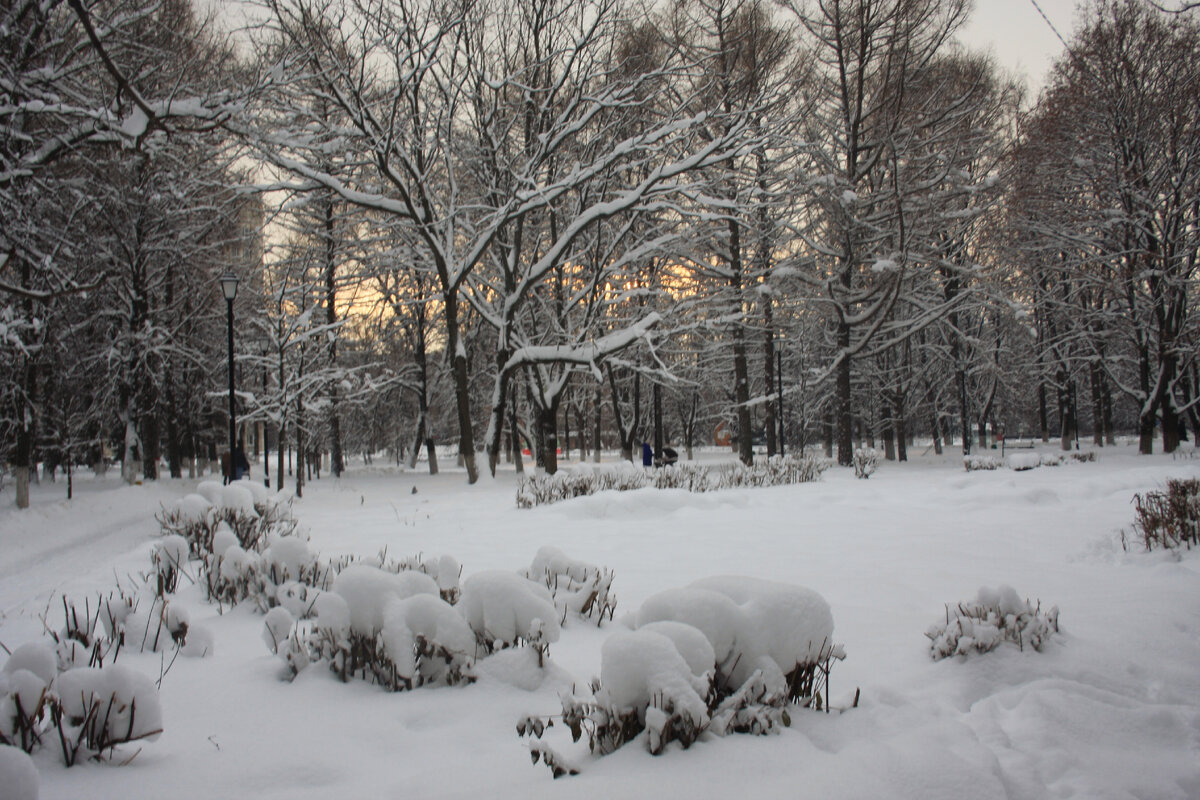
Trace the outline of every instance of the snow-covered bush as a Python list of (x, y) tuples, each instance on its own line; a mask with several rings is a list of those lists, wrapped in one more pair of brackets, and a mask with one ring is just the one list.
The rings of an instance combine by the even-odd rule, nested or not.
[(748, 466), (736, 461), (730, 469), (717, 473), (710, 482), (710, 488), (718, 490), (740, 488), (758, 488), (787, 485), (816, 481), (830, 465), (829, 460), (808, 456), (773, 456), (767, 459), (756, 460), (753, 465)]
[(178, 584), (178, 580), (188, 562), (189, 544), (184, 536), (177, 534), (168, 534), (155, 543), (152, 559), (157, 579), (157, 593), (161, 595), (175, 592)]
[(1065, 455), (1061, 453), (1033, 453), (1022, 453), (1009, 455), (1006, 460), (1009, 468), (1015, 471), (1026, 471), (1043, 466), (1058, 466), (1064, 463)]
[(443, 600), (453, 605), (457, 602), (461, 592), (460, 580), (462, 568), (456, 559), (448, 555), (437, 557), (424, 557), (421, 553), (401, 560), (388, 557), (386, 549), (372, 557), (363, 557), (352, 555), (341, 557), (330, 562), (327, 569), (322, 572), (323, 582), (316, 585), (326, 588), (328, 581), (348, 567), (357, 564), (371, 566), (390, 573), (417, 572), (428, 576), (436, 582)]
[(232, 606), (248, 598), (260, 598), (259, 606), (264, 610), (270, 605), (266, 601), (268, 580), (262, 557), (257, 553), (247, 551), (238, 544), (224, 540), (219, 530), (213, 540), (217, 550), (203, 557), (201, 572), (208, 600), (221, 606), (228, 605)]
[[(802, 587), (741, 577), (725, 576), (702, 580), (687, 588), (662, 591), (647, 600), (637, 614), (635, 631), (612, 634), (601, 647), (601, 676), (591, 685), (591, 696), (563, 695), (561, 720), (576, 743), (586, 734), (590, 752), (603, 756), (644, 733), (646, 745), (652, 754), (660, 754), (673, 740), (688, 748), (704, 731), (722, 736), (733, 733), (769, 734), (791, 723), (786, 707), (789, 699), (814, 708), (828, 707), (828, 678), (830, 661), (844, 657), (840, 647), (831, 644), (833, 625), (829, 607), (818, 594)], [(531, 745), (532, 760), (545, 763), (557, 777), (577, 773), (579, 769), (543, 741)], [(518, 722), (517, 733), (541, 740), (554, 719), (528, 716)]]
[(0, 744), (16, 747), (28, 753), (33, 751), (40, 742), (46, 711), (46, 691), (59, 671), (55, 650), (44, 642), (32, 642), (18, 647), (11, 655), (0, 672)]
[(1007, 463), (1009, 468), (1015, 471), (1025, 471), (1037, 468), (1042, 465), (1041, 455), (1037, 453), (1019, 453), (1007, 456)]
[(652, 473), (653, 485), (658, 489), (682, 489), (692, 492), (705, 492), (709, 490), (711, 479), (709, 469), (697, 464), (683, 464), (677, 463), (659, 468)]
[(36, 767), (29, 755), (16, 747), (0, 744), (0, 784), (3, 788), (5, 800), (38, 800), (39, 792), (39, 775)]
[(867, 479), (876, 471), (880, 458), (880, 454), (876, 449), (868, 447), (861, 447), (854, 450), (852, 456), (852, 460), (855, 477), (861, 479)]
[(538, 665), (542, 666), (550, 644), (558, 640), (560, 633), (559, 614), (549, 590), (543, 585), (518, 574), (499, 570), (492, 570), (473, 574), (464, 583), (458, 609), (474, 633), (480, 647), (487, 653), (512, 646), (525, 645), (533, 648), (539, 653)]
[[(831, 661), (844, 659), (844, 649), (832, 642), (833, 620), (829, 604), (815, 591), (796, 585), (739, 576), (718, 576), (694, 582), (693, 587), (724, 595), (734, 602), (752, 625), (759, 638), (759, 645), (784, 675), (788, 698), (795, 703), (822, 708), (821, 690), (825, 690), (824, 705), (828, 704), (828, 678)], [(760, 668), (768, 678), (774, 670)], [(774, 687), (767, 685), (768, 693)]]
[(111, 754), (117, 746), (136, 741), (157, 739), (162, 731), (162, 715), (156, 687), (148, 677), (116, 664), (111, 664), (101, 668), (75, 668), (57, 675), (51, 686), (50, 712), (67, 766), (75, 764), (81, 755), (100, 758), (107, 751)]
[(437, 582), (427, 574), (410, 570), (393, 572), (365, 564), (352, 564), (344, 568), (333, 581), (329, 591), (316, 594), (311, 605), (317, 620), (302, 627), (285, 608), (277, 608), (268, 613), (264, 635), (270, 649), (284, 658), (289, 674), (293, 676), (312, 662), (326, 660), (343, 681), (358, 676), (397, 691), (429, 684), (451, 685), (471, 680), (469, 668), (475, 657), (476, 635), (456, 609), (443, 599)]
[(1135, 514), (1134, 531), (1147, 551), (1162, 548), (1174, 549), (1183, 546), (1189, 549), (1194, 546), (1200, 546), (1200, 479), (1168, 479), (1165, 491), (1155, 491), (1134, 495)]
[(964, 469), (968, 472), (973, 471), (996, 470), (1003, 466), (1003, 461), (995, 456), (972, 454), (963, 457)]
[(522, 509), (610, 490), (629, 491), (652, 486), (659, 489), (683, 489), (696, 493), (733, 488), (750, 488), (787, 485), (817, 480), (829, 465), (829, 461), (810, 457), (774, 456), (747, 467), (739, 462), (725, 469), (712, 470), (698, 465), (676, 464), (649, 471), (625, 461), (603, 469), (584, 464), (549, 475), (523, 477), (518, 484), (516, 503)]
[(1027, 600), (1022, 600), (1012, 587), (1003, 585), (997, 588), (980, 588), (976, 602), (960, 603), (952, 608), (947, 605), (945, 620), (930, 627), (925, 635), (931, 640), (930, 648), (932, 659), (937, 660), (950, 656), (989, 652), (1005, 641), (1013, 642), (1023, 649), (1026, 643), (1039, 651), (1051, 634), (1058, 631), (1058, 607), (1053, 607), (1044, 613), (1039, 602), (1035, 607)]
[(186, 496), (168, 508), (164, 508), (157, 517), (164, 534), (178, 534), (188, 541), (192, 554), (199, 558), (213, 552), (213, 537), (221, 523), (226, 524), (244, 549), (258, 553), (265, 547), (269, 538), (294, 534), (297, 524), (291, 512), (291, 497), (283, 493), (273, 493), (256, 482), (245, 480), (224, 485), (211, 480), (199, 484), (196, 494)]
[(529, 570), (524, 574), (528, 579), (543, 582), (551, 592), (554, 604), (563, 620), (570, 614), (594, 619), (597, 625), (601, 624), (606, 616), (611, 620), (615, 611), (617, 600), (610, 590), (614, 575), (610, 570), (570, 558), (558, 548), (551, 546), (544, 546), (538, 550)]
[[(65, 666), (60, 663), (61, 652), (44, 641), (24, 644), (14, 651), (0, 672), (0, 750), (9, 745), (31, 753), (49, 737), (60, 743), (65, 764), (72, 766), (82, 754), (98, 758), (112, 754), (118, 745), (138, 740), (156, 738), (163, 726), (156, 687), (147, 677), (121, 666)], [(8, 786), (0, 786), (0, 793), (7, 797)]]

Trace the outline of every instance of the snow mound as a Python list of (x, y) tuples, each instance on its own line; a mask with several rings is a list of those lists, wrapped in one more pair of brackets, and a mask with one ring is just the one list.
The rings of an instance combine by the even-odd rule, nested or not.
[(9, 676), (21, 670), (28, 671), (41, 679), (43, 686), (48, 685), (58, 673), (58, 660), (54, 648), (48, 643), (41, 641), (35, 641), (20, 646), (15, 649), (4, 665), (3, 672)]
[(670, 639), (679, 654), (685, 661), (694, 676), (711, 676), (717, 664), (713, 647), (705, 635), (695, 627), (684, 623), (672, 621), (657, 621), (643, 626), (639, 630), (658, 634)]
[(648, 723), (646, 709), (653, 706), (661, 710), (668, 708), (685, 715), (698, 727), (707, 721), (707, 708), (703, 698), (708, 692), (707, 680), (696, 676), (671, 639), (653, 630), (638, 630), (630, 632), (618, 632), (607, 638), (601, 648), (601, 688), (596, 695), (597, 701), (620, 712), (638, 711), (643, 721)]
[(421, 683), (446, 682), (449, 673), (463, 668), (473, 659), (476, 643), (474, 633), (457, 611), (437, 595), (417, 594), (402, 600), (392, 599), (386, 606), (381, 634), (385, 654), (395, 665), (399, 675), (406, 680), (412, 681), (420, 675)]
[(0, 782), (5, 800), (37, 800), (39, 793), (39, 775), (32, 758), (20, 749), (6, 745), (0, 745)]
[(515, 573), (498, 570), (475, 573), (464, 582), (458, 609), (477, 636), (495, 648), (535, 641), (550, 643), (557, 641), (560, 634), (559, 616), (548, 590), (543, 586)]
[(52, 689), (65, 715), (73, 725), (82, 725), (85, 739), (90, 742), (115, 744), (142, 739), (156, 740), (162, 732), (162, 713), (156, 687), (149, 677), (118, 664), (110, 664), (100, 668), (76, 668), (60, 674), (53, 682)]
[[(702, 632), (712, 646), (718, 667), (732, 685), (739, 686), (763, 665), (761, 661), (765, 653), (760, 633), (755, 625), (734, 601), (724, 594), (708, 589), (689, 587), (666, 590), (647, 599), (637, 613), (636, 624), (638, 629), (655, 622), (672, 621), (689, 625)], [(777, 664), (772, 672), (779, 673)]]
[(250, 517), (258, 517), (255, 507), (255, 495), (249, 487), (254, 484), (248, 481), (241, 481), (226, 485), (213, 481), (204, 481), (198, 485), (197, 492), (217, 508), (242, 512)]
[(403, 600), (418, 594), (439, 596), (439, 589), (434, 579), (422, 573), (409, 571), (394, 573), (364, 564), (353, 564), (340, 572), (332, 583), (331, 591), (341, 596), (350, 611), (350, 626), (355, 633), (366, 636), (375, 635), (383, 629), (386, 609), (391, 600)]
[(755, 626), (768, 655), (787, 673), (795, 666), (815, 663), (829, 656), (832, 647), (833, 619), (829, 604), (816, 591), (796, 585), (738, 576), (717, 576), (694, 582), (693, 587), (714, 591), (729, 597)]
[(1012, 586), (1002, 585), (995, 588), (981, 587), (974, 603), (961, 603), (952, 608), (947, 606), (945, 620), (930, 627), (925, 634), (931, 641), (930, 650), (932, 659), (937, 660), (955, 655), (966, 656), (972, 653), (985, 653), (993, 650), (1005, 641), (1010, 641), (1023, 650), (1026, 643), (1038, 652), (1052, 634), (1058, 632), (1059, 609), (1055, 606), (1043, 613), (1040, 603), (1035, 606), (1021, 598)]

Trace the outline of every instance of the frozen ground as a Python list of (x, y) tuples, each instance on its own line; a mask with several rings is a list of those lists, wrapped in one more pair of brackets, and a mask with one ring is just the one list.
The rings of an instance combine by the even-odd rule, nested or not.
[[(807, 585), (827, 598), (847, 657), (832, 672), (833, 703), (846, 705), (860, 688), (860, 706), (843, 714), (797, 713), (779, 736), (710, 738), (653, 758), (639, 740), (598, 761), (561, 738), (552, 742), (584, 767), (578, 776), (553, 782), (547, 769), (533, 766), (513, 726), (521, 714), (558, 712), (559, 680), (520, 689), (502, 669), (486, 669), (474, 685), (391, 694), (361, 681), (343, 685), (324, 669), (310, 669), (288, 684), (262, 641), (263, 618), (244, 606), (219, 617), (192, 585), (179, 598), (215, 636), (216, 652), (207, 659), (178, 659), (162, 680), (165, 733), (124, 766), (91, 763), (64, 770), (53, 741), (36, 754), (43, 798), (441, 798), (638, 798), (663, 795), (693, 798), (1161, 798), (1200, 798), (1200, 555), (1124, 553), (1118, 532), (1132, 521), (1132, 494), (1161, 487), (1168, 477), (1200, 477), (1200, 458), (1137, 457), (1128, 447), (1100, 449), (1096, 463), (966, 474), (954, 456), (920, 456), (908, 465), (884, 464), (868, 482), (835, 467), (811, 485), (696, 495), (652, 490), (590, 497), (528, 511), (515, 509), (512, 473), (468, 487), (461, 473), (429, 475), (353, 467), (342, 480), (314, 482), (294, 508), (321, 554), (454, 555), (468, 575), (483, 569), (523, 569), (544, 543), (616, 571), (617, 621), (652, 594), (714, 574), (740, 574)], [(43, 613), (58, 628), (62, 593), (81, 600), (148, 570), (158, 507), (194, 489), (195, 480), (125, 488), (112, 476), (78, 481), (76, 500), (66, 503), (64, 483), (35, 486), (32, 510), (13, 511), (10, 485), (0, 496), (0, 641), (10, 649), (40, 636)], [(987, 655), (933, 662), (923, 633), (951, 603), (974, 598), (980, 587), (1004, 583), (1061, 611), (1062, 632), (1040, 653), (1005, 646)], [(599, 645), (611, 630), (574, 622), (550, 649), (555, 675), (584, 684), (599, 671)], [(158, 678), (162, 656), (125, 653), (120, 661)]]

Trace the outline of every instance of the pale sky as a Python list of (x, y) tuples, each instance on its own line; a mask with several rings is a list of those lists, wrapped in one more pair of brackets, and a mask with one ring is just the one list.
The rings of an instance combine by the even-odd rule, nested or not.
[[(1027, 102), (1036, 101), (1036, 95), (1053, 61), (1062, 54), (1063, 46), (1030, 0), (975, 0), (975, 8), (969, 23), (960, 34), (960, 39), (973, 50), (991, 51), (1001, 67), (1011, 70), (1025, 77), (1030, 91)], [(1038, 4), (1062, 35), (1069, 41), (1074, 28), (1077, 0), (1036, 0)]]

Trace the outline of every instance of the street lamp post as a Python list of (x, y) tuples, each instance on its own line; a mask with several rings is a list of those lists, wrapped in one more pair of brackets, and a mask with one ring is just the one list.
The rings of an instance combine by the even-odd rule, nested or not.
[(226, 476), (227, 482), (232, 482), (236, 473), (236, 424), (233, 319), (233, 303), (237, 294), (239, 278), (233, 273), (226, 273), (220, 277), (221, 290), (227, 303), (228, 372), (229, 388), (229, 470)]
[(783, 337), (776, 338), (776, 347), (777, 367), (776, 371), (778, 388), (778, 397), (777, 410), (779, 433), (779, 452), (781, 457), (785, 456), (784, 433), (785, 429), (784, 418), (784, 413), (782, 363), (782, 349)]

